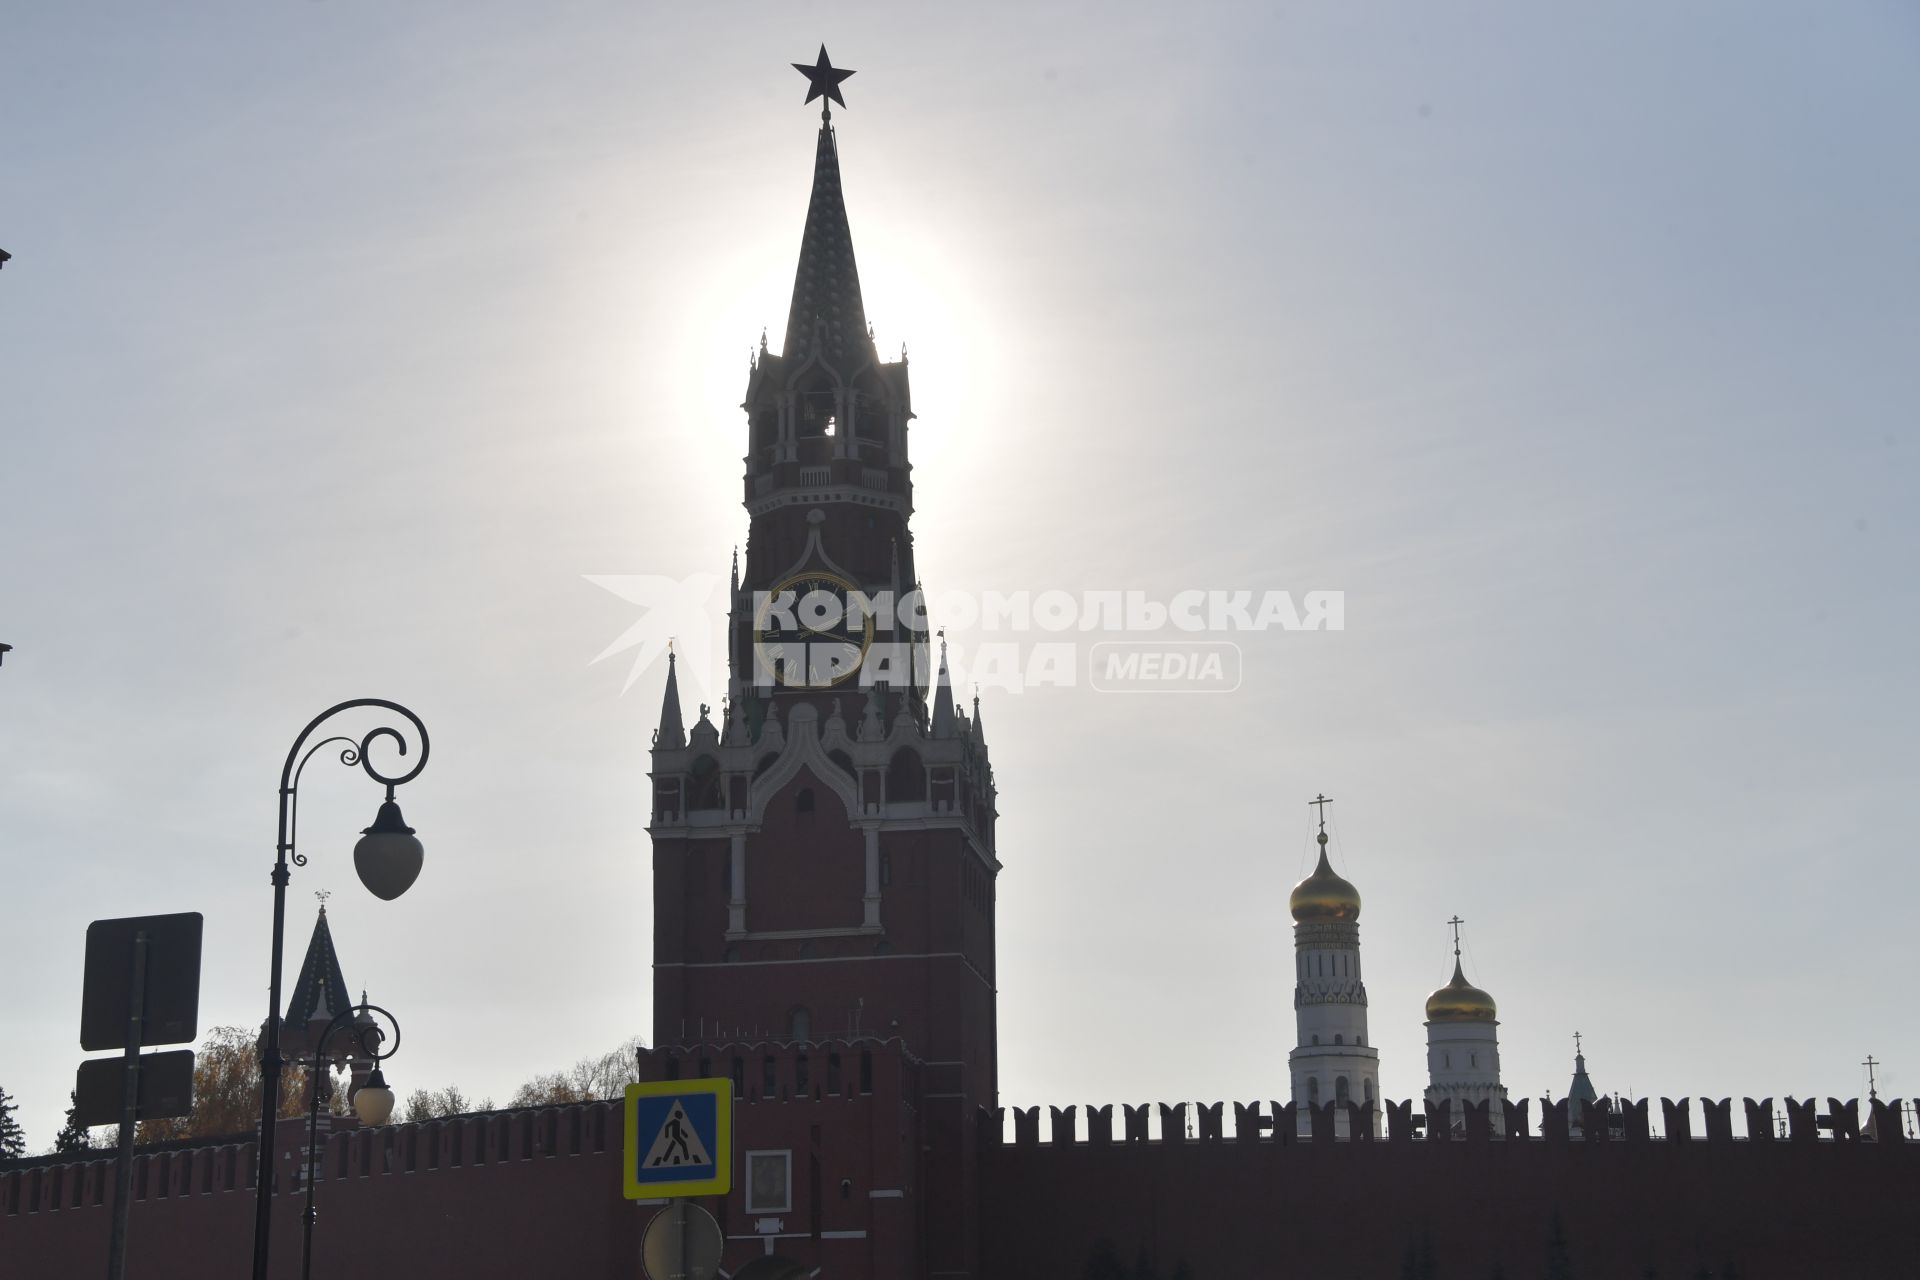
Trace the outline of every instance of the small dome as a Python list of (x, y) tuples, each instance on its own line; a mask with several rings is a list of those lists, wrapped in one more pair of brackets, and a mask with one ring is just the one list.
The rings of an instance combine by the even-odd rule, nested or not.
[(1494, 1022), (1496, 1018), (1496, 1004), (1490, 994), (1467, 983), (1457, 957), (1455, 972), (1450, 983), (1430, 994), (1425, 1007), (1427, 1022)]
[(1327, 835), (1323, 832), (1317, 836), (1321, 847), (1318, 863), (1313, 873), (1294, 887), (1290, 896), (1289, 907), (1295, 922), (1318, 922), (1323, 921), (1354, 922), (1360, 914), (1361, 900), (1356, 888), (1332, 870), (1326, 854)]

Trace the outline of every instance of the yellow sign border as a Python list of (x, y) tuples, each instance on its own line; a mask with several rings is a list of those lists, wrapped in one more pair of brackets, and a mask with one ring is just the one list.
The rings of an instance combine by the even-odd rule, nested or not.
[[(628, 1084), (624, 1094), (623, 1182), (625, 1198), (632, 1200), (658, 1199), (728, 1194), (731, 1190), (733, 1081), (729, 1078), (707, 1078)], [(701, 1181), (671, 1182), (640, 1182), (636, 1179), (638, 1151), (638, 1100), (643, 1097), (681, 1096), (712, 1093), (716, 1101), (716, 1148), (713, 1152), (715, 1176)]]

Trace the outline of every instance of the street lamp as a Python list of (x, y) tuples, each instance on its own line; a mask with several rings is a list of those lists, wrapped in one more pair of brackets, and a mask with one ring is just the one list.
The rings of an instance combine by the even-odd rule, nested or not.
[[(313, 1230), (317, 1215), (313, 1193), (320, 1169), (317, 1151), (317, 1123), (326, 1046), (335, 1032), (350, 1027), (362, 1060), (373, 1061), (372, 1071), (352, 1098), (354, 1109), (363, 1124), (372, 1127), (384, 1124), (392, 1113), (394, 1096), (378, 1065), (398, 1050), (401, 1032), (396, 1018), (385, 1008), (369, 1005), (364, 998), (358, 1008), (347, 1008), (334, 1016), (321, 1034), (315, 1049), (311, 1089), (304, 1222), (302, 1280), (310, 1277)], [(391, 1045), (373, 1013), (381, 1015), (393, 1029)]]
[[(358, 766), (387, 789), (385, 800), (355, 849), (355, 867), (365, 885), (380, 898), (390, 900), (404, 892), (418, 875), (423, 861), (423, 848), (403, 819), (393, 796), (396, 787), (412, 780), (426, 766), (429, 750), (428, 732), (419, 717), (399, 703), (371, 698), (341, 702), (310, 721), (289, 750), (280, 779), (277, 859), (270, 878), (274, 887), (268, 1018), (261, 1056), (262, 1078), (261, 1120), (257, 1145), (256, 1212), (252, 1274), (255, 1280), (267, 1280), (275, 1156), (274, 1131), (282, 1069), (280, 1010), (286, 888), (290, 875), (287, 863), (303, 867), (308, 860), (295, 849), (298, 785), (307, 761), (324, 746), (341, 743), (340, 762)], [(320, 725), (339, 713), (363, 707), (383, 708), (410, 721), (420, 752), (411, 769), (395, 777), (381, 773), (372, 763), (370, 749), (375, 739), (389, 739), (403, 757), (408, 753), (407, 739), (400, 731), (382, 725), (356, 740), (336, 735), (306, 745)]]

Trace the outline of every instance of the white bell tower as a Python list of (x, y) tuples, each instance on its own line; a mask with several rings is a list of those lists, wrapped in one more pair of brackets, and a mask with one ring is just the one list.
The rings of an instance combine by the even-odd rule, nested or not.
[(1494, 1135), (1504, 1133), (1502, 1104), (1508, 1096), (1500, 1078), (1496, 1009), (1492, 996), (1466, 981), (1460, 962), (1459, 926), (1464, 922), (1456, 915), (1448, 922), (1454, 931), (1455, 970), (1450, 983), (1430, 994), (1425, 1006), (1428, 1034), (1429, 1086), (1425, 1092), (1426, 1102), (1448, 1102), (1451, 1129), (1462, 1132), (1466, 1124), (1464, 1103), (1487, 1103)]
[[(1351, 1102), (1364, 1107), (1372, 1134), (1379, 1135), (1378, 1053), (1368, 1040), (1366, 991), (1362, 980), (1358, 935), (1360, 896), (1354, 885), (1334, 873), (1328, 858), (1324, 806), (1332, 801), (1321, 794), (1311, 804), (1319, 809), (1319, 860), (1313, 873), (1293, 888), (1288, 906), (1295, 922), (1297, 1047), (1289, 1054), (1293, 1101), (1300, 1107), (1299, 1134), (1304, 1137), (1312, 1132), (1306, 1108), (1321, 1108), (1329, 1102)], [(1344, 1110), (1335, 1112), (1336, 1137), (1349, 1137), (1349, 1118)]]

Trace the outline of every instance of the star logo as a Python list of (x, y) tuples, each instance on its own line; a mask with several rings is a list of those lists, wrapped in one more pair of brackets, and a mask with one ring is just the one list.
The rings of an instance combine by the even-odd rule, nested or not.
[(808, 78), (810, 83), (809, 92), (805, 101), (809, 103), (823, 96), (845, 108), (846, 104), (839, 88), (840, 83), (856, 72), (832, 67), (826, 48), (822, 43), (816, 65), (790, 64)]
[(714, 574), (696, 573), (683, 578), (640, 574), (616, 575), (583, 575), (586, 580), (641, 608), (641, 617), (589, 662), (589, 666), (631, 649), (637, 649), (621, 692), (625, 692), (673, 646), (681, 661), (682, 676), (689, 681), (696, 697), (712, 695), (712, 657), (720, 629), (708, 602), (723, 579)]

